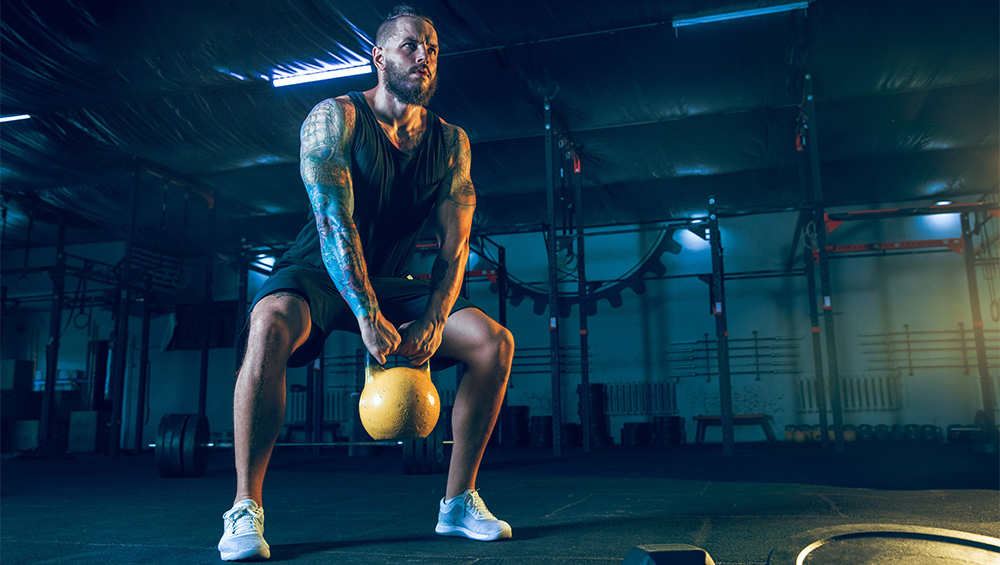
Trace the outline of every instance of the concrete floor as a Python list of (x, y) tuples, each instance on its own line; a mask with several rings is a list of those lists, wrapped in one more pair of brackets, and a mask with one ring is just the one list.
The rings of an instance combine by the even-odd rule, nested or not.
[[(620, 563), (631, 546), (656, 543), (686, 543), (706, 549), (718, 564), (765, 564), (771, 549), (790, 536), (812, 528), (861, 523), (884, 523), (945, 528), (1000, 538), (1000, 473), (996, 456), (975, 456), (966, 444), (852, 444), (839, 456), (812, 446), (777, 444), (737, 444), (737, 454), (723, 458), (720, 445), (605, 447), (586, 455), (574, 449), (554, 460), (547, 449), (489, 450), (478, 483), (490, 510), (513, 525), (514, 539), (505, 542), (483, 543), (434, 535), (436, 508), (444, 488), (444, 475), (402, 475), (400, 452), (390, 449), (366, 458), (348, 458), (344, 450), (328, 450), (320, 458), (288, 447), (275, 453), (265, 490), (266, 536), (272, 548), (272, 561), (301, 563), (582, 564)], [(0, 470), (0, 559), (4, 564), (53, 563), (217, 563), (221, 518), (232, 502), (234, 477), (230, 452), (216, 452), (205, 476), (193, 479), (159, 479), (151, 454), (110, 459), (96, 454), (61, 460), (5, 459)]]

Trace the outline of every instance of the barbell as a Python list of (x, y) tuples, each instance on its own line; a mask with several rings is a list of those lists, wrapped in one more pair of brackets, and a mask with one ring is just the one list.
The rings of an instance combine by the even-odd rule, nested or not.
[[(211, 450), (233, 448), (232, 442), (209, 442), (209, 423), (203, 414), (165, 414), (161, 420), (155, 442), (147, 445), (155, 450), (155, 458), (158, 472), (161, 477), (199, 477), (205, 473)], [(443, 457), (443, 445), (454, 442), (444, 441), (442, 427), (435, 427), (428, 437), (396, 440), (309, 442), (277, 442), (275, 447), (329, 447), (352, 446), (403, 446), (403, 471), (408, 474), (441, 473)]]
[[(437, 425), (440, 413), (440, 397), (431, 379), (429, 360), (418, 368), (401, 366), (385, 369), (368, 353), (365, 364), (365, 385), (359, 397), (358, 414), (363, 426), (375, 441), (298, 443), (277, 443), (276, 446), (404, 446), (404, 473), (436, 473), (441, 471), (443, 455), (442, 433)], [(203, 414), (167, 414), (162, 419), (158, 430), (156, 443), (149, 445), (155, 449), (157, 466), (160, 475), (164, 477), (195, 477), (203, 474), (207, 465), (209, 450), (214, 447), (232, 447), (232, 444), (210, 443), (208, 422)], [(400, 442), (397, 438), (407, 438)]]

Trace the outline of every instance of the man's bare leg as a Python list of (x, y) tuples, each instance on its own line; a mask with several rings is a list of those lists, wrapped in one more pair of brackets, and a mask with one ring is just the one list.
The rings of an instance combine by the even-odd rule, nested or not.
[(285, 376), (287, 361), (293, 351), (305, 342), (311, 328), (311, 323), (308, 306), (302, 298), (292, 293), (281, 292), (263, 297), (255, 306), (251, 315), (247, 349), (237, 379), (234, 396), (234, 445), (237, 476), (236, 502), (249, 498), (262, 506), (262, 485), (270, 455), (283, 424), (285, 401)]
[(467, 308), (454, 313), (448, 318), (438, 354), (464, 361), (468, 368), (456, 393), (452, 417), (454, 439), (445, 496), (450, 498), (460, 495), (467, 489), (474, 489), (479, 466), (502, 403), (513, 357), (514, 343), (511, 333), (476, 308)]

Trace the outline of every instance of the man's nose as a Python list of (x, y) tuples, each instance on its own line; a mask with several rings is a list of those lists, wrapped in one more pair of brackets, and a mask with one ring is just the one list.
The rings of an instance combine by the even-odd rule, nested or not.
[(419, 44), (416, 51), (417, 61), (431, 65), (436, 64), (437, 53), (435, 50), (429, 49), (425, 44)]

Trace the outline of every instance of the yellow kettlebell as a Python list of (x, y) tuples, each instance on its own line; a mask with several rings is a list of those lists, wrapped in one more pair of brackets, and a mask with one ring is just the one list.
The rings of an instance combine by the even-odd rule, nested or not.
[(416, 368), (403, 366), (386, 369), (379, 365), (369, 354), (366, 359), (366, 381), (359, 400), (360, 418), (364, 427), (371, 437), (376, 440), (415, 438), (427, 437), (436, 425), (440, 412), (440, 396), (430, 377), (429, 361)]

